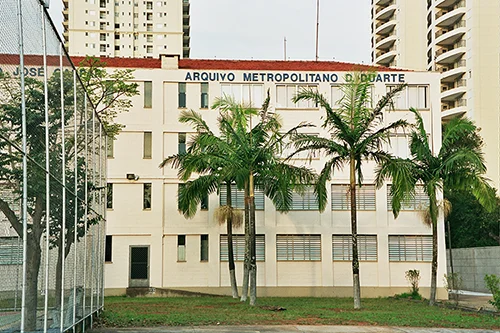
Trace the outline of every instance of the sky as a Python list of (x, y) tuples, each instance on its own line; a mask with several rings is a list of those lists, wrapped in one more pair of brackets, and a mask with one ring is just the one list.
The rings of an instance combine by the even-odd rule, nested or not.
[[(315, 60), (316, 10), (316, 0), (190, 0), (191, 36), (191, 58), (216, 59), (253, 59), (280, 60), (284, 59), (284, 37), (287, 41), (287, 59), (292, 60)], [(334, 60), (369, 64), (370, 60), (370, 0), (320, 0), (319, 60)], [(59, 22), (63, 19), (61, 14), (62, 0), (51, 0), (50, 11), (55, 22)]]

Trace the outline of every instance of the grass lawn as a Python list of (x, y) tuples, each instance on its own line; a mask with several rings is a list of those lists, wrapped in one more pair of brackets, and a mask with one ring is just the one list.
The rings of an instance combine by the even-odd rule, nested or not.
[[(490, 315), (438, 307), (429, 307), (426, 303), (388, 298), (362, 299), (362, 310), (354, 310), (352, 298), (259, 298), (257, 307), (253, 307), (228, 297), (170, 298), (146, 298), (106, 297), (105, 302), (105, 310), (99, 320), (100, 326), (113, 327), (163, 326), (236, 325), (369, 325), (392, 326), (435, 327), (460, 328), (500, 329), (500, 316)], [(285, 311), (272, 311), (277, 307), (283, 307)]]

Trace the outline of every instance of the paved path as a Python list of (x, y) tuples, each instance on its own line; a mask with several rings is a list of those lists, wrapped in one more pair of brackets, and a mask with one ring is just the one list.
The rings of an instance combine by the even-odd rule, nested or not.
[(417, 328), (395, 327), (359, 326), (312, 326), (292, 325), (276, 326), (211, 326), (189, 327), (168, 327), (146, 328), (117, 328), (95, 329), (88, 332), (94, 333), (142, 333), (146, 332), (159, 333), (239, 333), (269, 333), (273, 332), (284, 333), (463, 333), (500, 332), (493, 330), (475, 330), (457, 329), (435, 328)]

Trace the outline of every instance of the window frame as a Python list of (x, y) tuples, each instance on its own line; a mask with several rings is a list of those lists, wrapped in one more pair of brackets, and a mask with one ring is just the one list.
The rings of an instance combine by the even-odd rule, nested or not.
[(152, 82), (153, 81), (144, 81), (144, 103), (143, 107), (148, 109), (152, 108), (153, 91)]
[(114, 200), (113, 192), (114, 188), (113, 187), (113, 183), (109, 183), (109, 181), (106, 185), (106, 209), (109, 210), (113, 210), (113, 206)]
[(201, 235), (200, 236), (200, 262), (208, 262), (209, 260), (209, 235), (207, 234), (203, 234)]
[[(245, 234), (233, 234), (233, 256), (235, 262), (244, 262), (245, 244)], [(265, 234), (256, 234), (256, 262), (265, 262)], [(220, 234), (219, 239), (219, 262), (228, 262), (227, 234)]]
[[(356, 207), (357, 211), (376, 211), (376, 188), (374, 184), (363, 184), (362, 186), (356, 185)], [(331, 184), (331, 211), (350, 211), (350, 205), (349, 184)], [(345, 194), (345, 197), (341, 195), (337, 197), (337, 194)], [(340, 189), (335, 191), (334, 188), (340, 188)], [(341, 188), (346, 188), (343, 192)]]
[[(389, 262), (432, 262), (432, 255), (433, 251), (432, 240), (432, 235), (388, 235), (388, 248)], [(411, 246), (414, 246), (414, 257), (411, 253)], [(400, 249), (402, 245), (404, 249)]]
[[(296, 192), (292, 192), (292, 206), (290, 207), (290, 211), (319, 211), (319, 204), (318, 199), (314, 191), (313, 186), (309, 186), (306, 190), (305, 188), (303, 195)], [(311, 196), (315, 196), (315, 202), (313, 202)], [(300, 203), (302, 207), (297, 207)]]
[(177, 262), (187, 262), (186, 257), (186, 235), (177, 235)]
[(186, 82), (179, 82), (178, 85), (178, 108), (181, 109), (185, 109), (187, 104), (187, 98), (186, 94), (187, 90), (187, 86)]
[[(358, 257), (359, 261), (374, 262), (378, 262), (378, 240), (376, 234), (368, 235), (370, 234), (358, 234), (357, 238), (358, 244)], [(332, 261), (352, 261), (352, 234), (332, 234)]]
[[(321, 234), (276, 234), (276, 262), (288, 262), (292, 261), (294, 262), (301, 261), (322, 262), (322, 253)], [(303, 249), (299, 249), (302, 245)]]
[(144, 131), (143, 134), (143, 159), (152, 159), (152, 132), (150, 131)]
[[(424, 190), (424, 186), (418, 183), (415, 188), (415, 197), (408, 202), (401, 203), (401, 211), (421, 211), (425, 209), (429, 206), (429, 199), (427, 195)], [(386, 192), (387, 198), (387, 210), (392, 212), (392, 196), (390, 192), (392, 184), (387, 184), (387, 188)]]
[(152, 183), (143, 183), (143, 210), (151, 210), (152, 208)]
[[(307, 103), (307, 106), (302, 106), (297, 103), (292, 103), (292, 98), (302, 89), (311, 89), (309, 88), (315, 89), (319, 92), (319, 84), (299, 84), (293, 83), (289, 84), (285, 83), (286, 84), (275, 84), (275, 91), (276, 109), (288, 109), (293, 110), (297, 109), (304, 110), (319, 110), (318, 104), (314, 102), (309, 100), (305, 101), (305, 100), (298, 103)], [(286, 94), (285, 92), (285, 97), (286, 105), (281, 105), (281, 99), (279, 95), (279, 89), (284, 87)], [(289, 96), (289, 88), (291, 88), (294, 87), (294, 91), (293, 96)], [(314, 103), (314, 107), (310, 104)]]

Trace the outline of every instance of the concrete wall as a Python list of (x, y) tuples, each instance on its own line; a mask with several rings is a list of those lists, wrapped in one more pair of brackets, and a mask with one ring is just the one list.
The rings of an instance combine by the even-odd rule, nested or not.
[[(453, 249), (452, 252), (453, 265), (455, 273), (459, 273), (463, 280), (462, 290), (481, 292), (489, 292), (484, 282), (484, 276), (487, 274), (491, 274), (500, 275), (500, 246), (494, 247), (483, 247), (471, 248)], [(448, 272), (451, 272), (449, 250), (447, 250), (447, 260)]]

